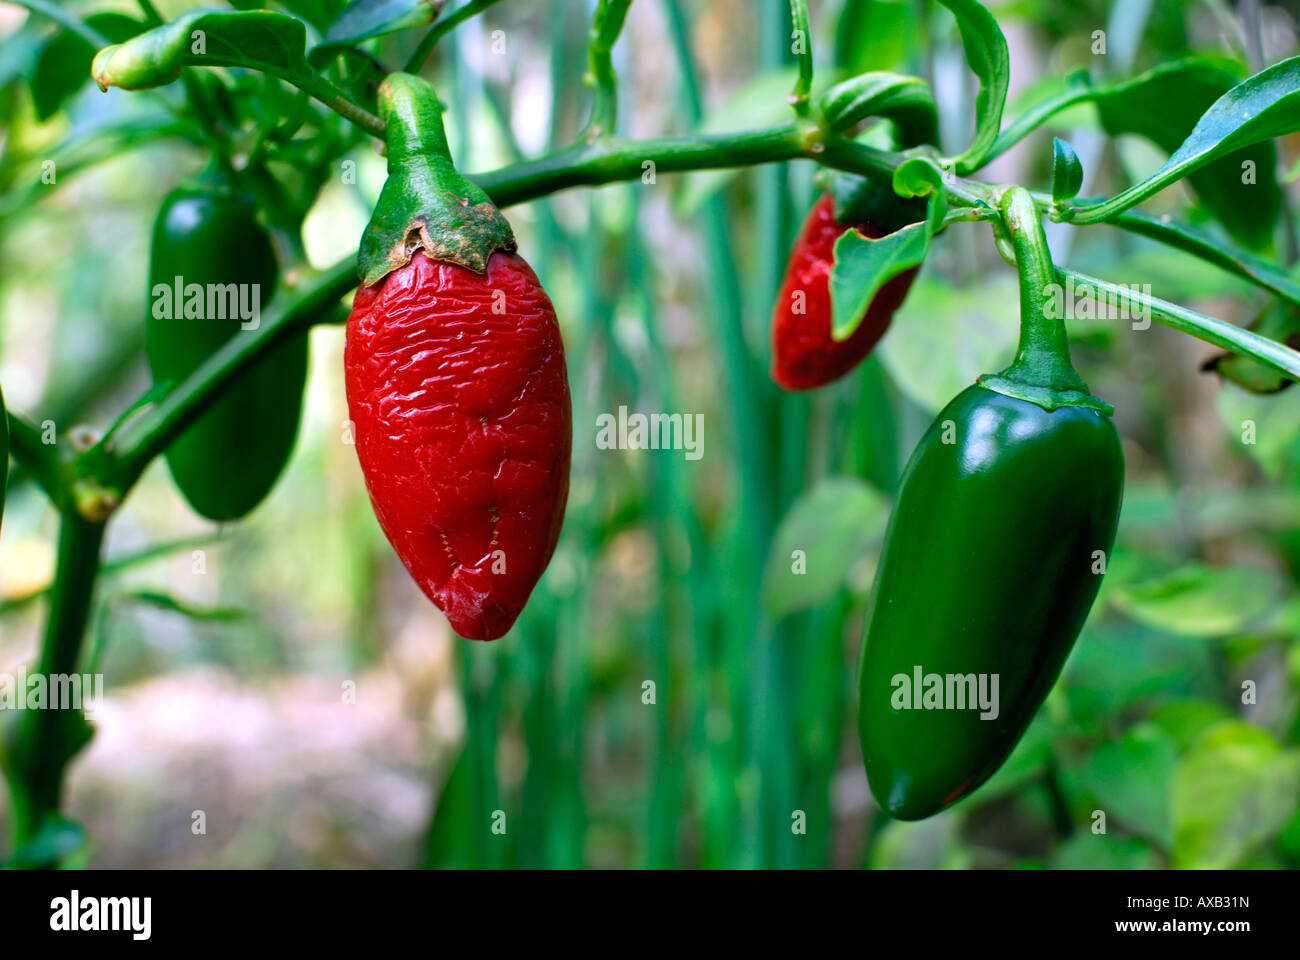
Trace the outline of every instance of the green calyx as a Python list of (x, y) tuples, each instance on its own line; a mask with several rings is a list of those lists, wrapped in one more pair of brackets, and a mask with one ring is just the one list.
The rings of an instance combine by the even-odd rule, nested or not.
[(512, 228), (485, 192), (456, 171), (450, 156), (442, 120), (443, 107), (431, 86), (419, 77), (401, 72), (388, 75), (379, 88), (380, 111), (386, 125), (388, 176), (360, 245), (359, 267), (363, 285), (373, 286), (394, 270), (405, 265), (420, 248), (432, 259), (453, 262), (481, 274), (485, 271), (489, 257), (498, 250), (513, 252), (516, 246)]
[[(855, 225), (869, 222), (888, 234), (908, 225), (926, 219), (926, 201), (900, 197), (888, 186), (876, 183), (865, 177), (841, 171), (824, 170), (825, 176), (817, 186), (833, 195), (834, 215), (838, 224)], [(892, 123), (885, 121), (875, 125), (856, 137), (854, 141), (883, 150), (897, 150), (899, 145), (897, 131)]]
[(828, 189), (833, 198), (835, 219), (839, 224), (852, 225), (871, 223), (884, 234), (892, 233), (910, 224), (926, 219), (926, 203), (924, 199), (902, 198), (888, 187), (856, 175), (837, 173), (829, 179)]
[(1017, 354), (1011, 365), (996, 374), (979, 376), (977, 383), (984, 388), (1033, 403), (1049, 411), (1068, 406), (1090, 407), (1109, 415), (1114, 409), (1091, 394), (1086, 383), (1072, 367), (1063, 319), (1052, 305), (1052, 292), (1057, 282), (1040, 217), (1031, 195), (1024, 188), (1016, 186), (1006, 190), (1000, 202), (1003, 224), (1014, 253), (1019, 276), (1021, 328)]

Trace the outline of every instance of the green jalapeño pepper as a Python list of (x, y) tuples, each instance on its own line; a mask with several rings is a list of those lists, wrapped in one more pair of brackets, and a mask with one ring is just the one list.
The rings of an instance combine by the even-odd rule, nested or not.
[(999, 375), (983, 377), (952, 400), (925, 433), (907, 465), (887, 532), (870, 604), (859, 674), (859, 732), (871, 791), (887, 813), (901, 819), (922, 819), (958, 801), (984, 783), (1008, 757), (1056, 680), (1095, 600), (1115, 536), (1123, 487), (1123, 455), (1107, 406), (1093, 398), (1070, 364), (1061, 320), (1046, 317), (1043, 287), (1055, 279), (1033, 201), (1017, 187), (1003, 203), (1021, 274), (1022, 335), (1016, 361)]
[[(278, 268), (270, 236), (256, 218), (256, 206), (249, 199), (226, 192), (203, 189), (180, 189), (167, 196), (157, 217), (153, 238), (146, 348), (155, 383), (181, 381), (233, 337), (255, 329), (277, 286)], [(269, 493), (290, 456), (296, 437), (307, 370), (306, 333), (284, 340), (228, 385), (211, 405), (169, 446), (165, 455), (174, 480), (193, 509), (211, 520), (226, 521), (246, 515)]]

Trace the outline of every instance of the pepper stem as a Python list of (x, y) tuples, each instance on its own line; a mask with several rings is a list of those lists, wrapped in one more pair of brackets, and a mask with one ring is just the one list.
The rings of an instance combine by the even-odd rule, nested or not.
[(1110, 407), (1091, 395), (1087, 385), (1071, 365), (1066, 331), (1058, 306), (1062, 301), (1051, 292), (1057, 281), (1040, 215), (1029, 192), (1024, 187), (1014, 186), (1006, 190), (1000, 202), (1002, 218), (1014, 252), (1019, 276), (1021, 326), (1017, 353), (1011, 365), (994, 375), (981, 376), (977, 382), (986, 388), (1035, 403), (1050, 411), (1066, 405), (1088, 406), (1110, 413)]
[(406, 163), (418, 158), (432, 165), (453, 166), (442, 117), (445, 108), (430, 85), (419, 77), (410, 74), (394, 73), (386, 77), (379, 89), (380, 114), (386, 125), (387, 156), (390, 175), (395, 164)]
[(513, 252), (516, 243), (509, 224), (484, 191), (456, 171), (451, 158), (442, 118), (443, 106), (430, 84), (412, 74), (390, 74), (379, 88), (380, 111), (386, 125), (388, 176), (360, 245), (359, 266), (364, 285), (372, 286), (393, 270), (404, 266), (420, 248), (432, 259), (456, 263), (478, 273), (485, 272), (488, 259), (497, 250)]

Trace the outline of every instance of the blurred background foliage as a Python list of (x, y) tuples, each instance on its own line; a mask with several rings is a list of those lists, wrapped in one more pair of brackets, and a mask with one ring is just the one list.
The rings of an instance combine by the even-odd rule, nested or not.
[[(956, 224), (942, 235), (877, 355), (835, 386), (805, 396), (782, 393), (767, 377), (769, 314), (795, 230), (815, 196), (813, 164), (798, 162), (566, 192), (507, 212), (562, 321), (573, 388), (575, 436), (570, 506), (557, 554), (516, 628), (492, 645), (455, 639), (379, 534), (346, 433), (339, 326), (312, 331), (312, 377), (295, 458), (273, 495), (249, 520), (216, 530), (188, 512), (158, 460), (111, 529), (91, 648), (108, 694), (92, 718), (99, 735), (72, 769), (65, 811), (93, 837), (87, 863), (130, 866), (1297, 867), (1300, 853), (1300, 390), (1253, 395), (1201, 368), (1214, 350), (1159, 326), (1074, 321), (1074, 359), (1095, 392), (1114, 404), (1129, 470), (1120, 534), (1101, 596), (1059, 683), (1004, 770), (959, 807), (915, 825), (888, 821), (870, 800), (854, 730), (854, 680), (864, 609), (891, 497), (908, 453), (934, 413), (965, 384), (1009, 360), (1016, 336), (1015, 280), (977, 224)], [(142, 351), (149, 229), (162, 194), (204, 166), (200, 150), (151, 135), (103, 142), (101, 131), (129, 120), (154, 131), (164, 115), (151, 95), (98, 92), (85, 75), (91, 51), (18, 7), (0, 3), (0, 377), (9, 407), (37, 421), (105, 426), (149, 385)], [(617, 50), (621, 132), (632, 137), (751, 126), (783, 117), (792, 74), (786, 0), (636, 0)], [(591, 2), (506, 0), (446, 36), (426, 71), (448, 104), (453, 153), (463, 170), (482, 171), (568, 143), (586, 118), (585, 47)], [(1218, 0), (990, 3), (1012, 47), (1011, 116), (1079, 68), (1120, 78), (1190, 52), (1214, 56), (1243, 74), (1298, 52), (1295, 6)], [(949, 13), (925, 0), (813, 0), (818, 82), (870, 69), (917, 73), (935, 86), (948, 148), (968, 137), (974, 90)], [(1185, 255), (1107, 227), (1051, 228), (1057, 261), (1248, 326), (1270, 305), (1261, 293)], [(0, 672), (34, 656), (57, 519), (21, 473), (12, 479), (0, 553)], [(1108, 135), (1094, 106), (1067, 110), (984, 172), (987, 178), (1047, 186), (1053, 133), (1068, 138), (1084, 160), (1087, 193), (1112, 193), (1162, 160), (1161, 145), (1139, 134)], [(307, 220), (302, 241), (318, 267), (351, 254), (383, 179), (383, 161), (368, 143), (355, 147), (356, 183), (332, 175)], [(596, 416), (619, 409), (704, 414), (704, 455), (596, 449)], [(1278, 144), (1286, 190), (1275, 256), (1295, 262), (1293, 140)], [(1204, 221), (1195, 193), (1183, 183), (1148, 202), (1147, 211)], [(280, 5), (317, 24), (332, 22), (339, 0), (296, 0)], [(403, 63), (419, 31), (372, 42), (380, 61)], [(68, 8), (140, 17), (133, 3), (88, 0)], [(58, 158), (57, 184), (40, 184), (40, 160)], [(807, 553), (807, 574), (791, 573), (793, 550)], [(159, 0), (168, 19), (190, 4)]]

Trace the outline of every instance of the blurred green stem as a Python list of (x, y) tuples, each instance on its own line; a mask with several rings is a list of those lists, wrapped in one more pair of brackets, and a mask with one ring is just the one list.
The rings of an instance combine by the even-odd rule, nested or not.
[(630, 0), (600, 0), (589, 32), (588, 51), (588, 72), (584, 82), (592, 89), (594, 97), (591, 116), (582, 139), (590, 142), (614, 132), (617, 118), (617, 80), (612, 61), (611, 52), (624, 24)]
[[(13, 848), (16, 855), (34, 838), (49, 818), (58, 814), (65, 767), (91, 736), (81, 711), (51, 703), (49, 709), (25, 709), (19, 716), (13, 741), (9, 745), (8, 779), (14, 816)], [(54, 678), (77, 673), (98, 572), (104, 525), (88, 522), (72, 510), (62, 512), (55, 581), (51, 589), (43, 643), (35, 673), (45, 678), (52, 692), (56, 688)], [(51, 866), (55, 864), (18, 856), (23, 866)]]
[(10, 452), (14, 460), (28, 470), (40, 485), (52, 503), (61, 504), (66, 500), (66, 485), (55, 450), (52, 446), (43, 444), (39, 428), (11, 411), (7, 414), (10, 442)]
[(789, 100), (797, 116), (804, 117), (809, 113), (809, 96), (813, 81), (813, 64), (807, 0), (790, 0), (790, 5), (792, 20), (791, 49), (795, 53), (798, 65), (798, 76)]
[(469, 0), (445, 18), (436, 22), (422, 40), (405, 65), (402, 71), (410, 73), (418, 73), (441, 38), (461, 23), (480, 13), (495, 4), (499, 0)]

